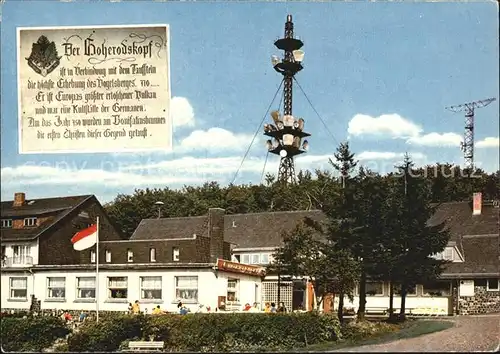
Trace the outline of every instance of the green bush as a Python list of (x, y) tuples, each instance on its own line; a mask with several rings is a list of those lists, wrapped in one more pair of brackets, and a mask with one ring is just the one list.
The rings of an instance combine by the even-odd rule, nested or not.
[(129, 339), (140, 338), (145, 320), (143, 315), (119, 315), (111, 316), (100, 319), (98, 323), (94, 322), (87, 322), (80, 326), (79, 331), (70, 336), (68, 340), (68, 348), (70, 352), (89, 351), (106, 351), (106, 352), (118, 350), (122, 341)]
[(357, 340), (378, 335), (395, 331), (399, 328), (397, 325), (384, 322), (375, 322), (366, 320), (362, 321), (354, 320), (346, 323), (341, 327), (342, 339)]
[(253, 351), (290, 349), (316, 343), (338, 339), (340, 332), (339, 322), (335, 316), (313, 313), (285, 314), (236, 313), (238, 314), (209, 314), (177, 315), (173, 314), (158, 316), (124, 316), (81, 327), (80, 332), (71, 337), (68, 343), (70, 351), (114, 351), (120, 348), (125, 349), (129, 340), (148, 340), (152, 339), (165, 342), (165, 348), (170, 351), (191, 351), (195, 352), (249, 350)]
[(62, 320), (57, 317), (29, 317), (25, 319), (13, 317), (3, 317), (1, 323), (1, 341), (3, 351), (40, 351), (51, 346), (56, 339), (65, 337), (70, 331)]

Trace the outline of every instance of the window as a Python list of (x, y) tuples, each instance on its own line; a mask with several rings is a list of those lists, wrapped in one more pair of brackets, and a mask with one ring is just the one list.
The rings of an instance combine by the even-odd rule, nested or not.
[(251, 257), (251, 264), (259, 264), (260, 262), (260, 254), (252, 254)]
[(106, 250), (105, 253), (105, 258), (106, 262), (110, 263), (111, 261), (111, 252), (108, 250)]
[(155, 248), (151, 248), (150, 251), (150, 262), (156, 262), (156, 250)]
[(108, 277), (108, 298), (111, 299), (126, 299), (128, 294), (127, 293), (127, 277)]
[(127, 258), (128, 262), (133, 262), (133, 254), (132, 250), (128, 249), (127, 252)]
[(90, 261), (91, 263), (95, 263), (96, 261), (96, 254), (94, 250), (91, 250), (90, 253)]
[(474, 282), (474, 286), (477, 287), (486, 287), (487, 285), (487, 279), (475, 279)]
[(27, 264), (31, 263), (31, 259), (30, 257), (31, 251), (31, 247), (29, 246), (13, 246), (13, 264)]
[(162, 276), (149, 276), (147, 277), (140, 277), (141, 295), (141, 299), (162, 299)]
[(77, 280), (77, 298), (80, 299), (95, 299), (96, 297), (96, 278), (94, 277), (78, 277)]
[(459, 260), (459, 258), (455, 256), (455, 251), (453, 247), (446, 247), (445, 250), (439, 253), (434, 254), (432, 257), (439, 260), (447, 260), (452, 261)]
[[(415, 285), (408, 285), (407, 288), (407, 296), (416, 296), (417, 294)], [(399, 284), (394, 284), (393, 289), (395, 295), (401, 296), (401, 285)]]
[(49, 277), (47, 283), (47, 298), (52, 299), (64, 299), (65, 297), (65, 278), (63, 277)]
[(499, 279), (494, 279), (488, 279), (487, 282), (487, 290), (490, 291), (499, 291)]
[(244, 254), (242, 255), (241, 256), (241, 263), (246, 264), (250, 264), (250, 255), (248, 254)]
[(423, 296), (450, 296), (451, 294), (451, 283), (449, 282), (439, 281), (433, 281), (435, 282), (430, 282), (422, 284)]
[(176, 299), (180, 301), (187, 302), (198, 302), (198, 276), (179, 276), (175, 278), (176, 294)]
[(27, 278), (25, 277), (20, 277), (16, 278), (10, 278), (10, 299), (27, 299)]
[(382, 296), (383, 294), (383, 283), (381, 282), (366, 282), (366, 295), (369, 296)]
[(4, 228), (8, 228), (12, 227), (12, 219), (2, 219), (1, 222), (1, 227)]
[(238, 303), (239, 301), (239, 281), (236, 279), (228, 279), (227, 290), (227, 300), (228, 304), (234, 303)]
[(36, 226), (36, 224), (37, 218), (35, 217), (31, 217), (29, 218), (25, 218), (24, 221), (24, 226), (29, 227)]
[(269, 254), (265, 253), (263, 254), (261, 254), (261, 263), (264, 264), (269, 264)]
[(172, 250), (172, 257), (173, 261), (179, 261), (180, 257), (180, 253), (179, 248), (175, 247)]

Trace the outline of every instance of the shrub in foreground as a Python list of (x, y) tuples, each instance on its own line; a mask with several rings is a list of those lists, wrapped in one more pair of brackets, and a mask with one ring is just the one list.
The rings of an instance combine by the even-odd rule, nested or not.
[(1, 336), (2, 350), (7, 352), (16, 351), (32, 351), (36, 352), (51, 346), (56, 339), (65, 337), (70, 331), (62, 320), (57, 317), (30, 317), (26, 318), (6, 317), (1, 319)]
[(340, 333), (340, 328), (337, 318), (333, 316), (314, 313), (285, 314), (237, 313), (235, 314), (196, 314), (184, 316), (174, 314), (158, 316), (127, 316), (82, 327), (80, 332), (70, 337), (68, 349), (72, 351), (113, 351), (118, 349), (123, 341), (134, 340), (148, 340), (153, 339), (165, 342), (165, 348), (169, 351), (190, 351), (195, 352), (249, 350), (284, 350), (337, 339)]
[(354, 320), (344, 323), (341, 328), (342, 339), (357, 340), (365, 338), (379, 335), (396, 331), (399, 329), (398, 325), (385, 322), (377, 322), (365, 320), (363, 321)]
[(68, 350), (72, 352), (87, 351), (95, 352), (104, 351), (108, 352), (118, 350), (121, 342), (128, 339), (137, 339), (141, 338), (141, 332), (146, 318), (142, 315), (121, 315), (107, 317), (97, 322), (88, 322), (81, 326), (79, 331), (70, 336), (68, 340)]

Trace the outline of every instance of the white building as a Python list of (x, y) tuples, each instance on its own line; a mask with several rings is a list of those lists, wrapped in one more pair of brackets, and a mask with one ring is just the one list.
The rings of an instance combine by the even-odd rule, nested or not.
[[(98, 306), (101, 311), (126, 311), (129, 303), (139, 299), (143, 310), (151, 311), (157, 305), (168, 311), (175, 311), (179, 300), (194, 312), (201, 305), (230, 310), (239, 310), (247, 303), (260, 302), (262, 267), (242, 265), (225, 260), (230, 258), (230, 245), (223, 240), (223, 210), (211, 209), (208, 216), (203, 218), (204, 228), (183, 221), (183, 228), (177, 227), (165, 233), (159, 228), (151, 229), (151, 224), (146, 219), (137, 230), (138, 235), (150, 235), (153, 230), (153, 237), (143, 240), (128, 240), (121, 237), (94, 196), (85, 196), (41, 199), (27, 201), (24, 194), (16, 193), (14, 201), (2, 202), (2, 245), (1, 306), (2, 310), (39, 308), (43, 310), (95, 310)], [(96, 278), (96, 246), (80, 252), (74, 250), (70, 241), (75, 233), (95, 222), (99, 216), (99, 283)], [(158, 233), (164, 237), (157, 238)]]

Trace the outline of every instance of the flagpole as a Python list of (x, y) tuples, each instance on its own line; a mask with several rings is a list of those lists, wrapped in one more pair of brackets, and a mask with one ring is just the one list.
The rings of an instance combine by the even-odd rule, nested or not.
[(97, 216), (96, 225), (96, 322), (100, 321), (99, 320), (99, 290), (100, 292), (99, 285), (99, 216)]

